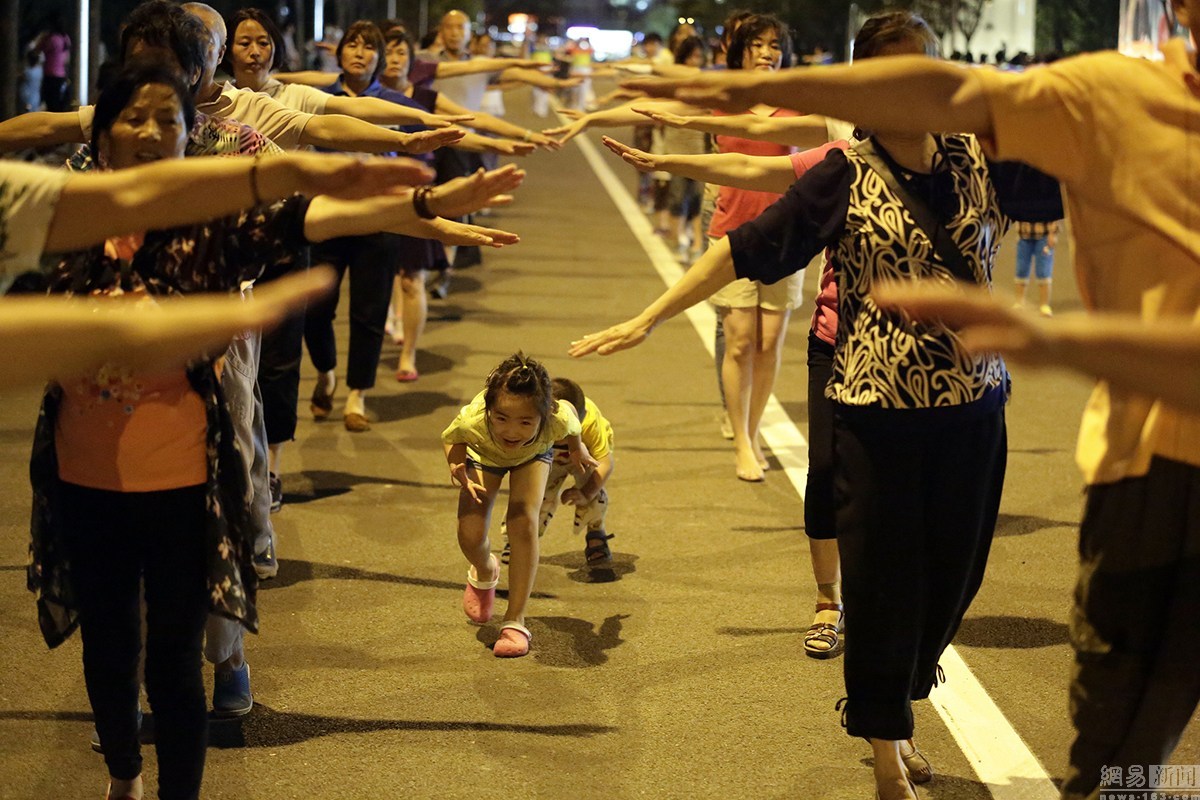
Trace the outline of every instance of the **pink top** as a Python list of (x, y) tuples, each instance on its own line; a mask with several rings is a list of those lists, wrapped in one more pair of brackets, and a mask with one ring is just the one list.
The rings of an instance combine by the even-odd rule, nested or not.
[[(816, 336), (830, 345), (835, 345), (837, 329), (837, 288), (832, 263), (826, 258), (821, 276), (810, 328)], [(838, 140), (816, 148), (792, 154), (791, 159), (795, 175), (798, 179), (810, 169), (820, 163), (832, 149), (848, 149), (849, 143), (845, 140)]]
[[(719, 238), (748, 221), (754, 219), (782, 196), (776, 193), (746, 190), (722, 186), (720, 190), (708, 234), (711, 238)], [(793, 154), (794, 148), (788, 146), (731, 136), (720, 135), (715, 138), (721, 153), (738, 153), (754, 156), (787, 156)], [(802, 116), (798, 112), (788, 109), (776, 109), (770, 117), (789, 117)], [(719, 116), (722, 112), (713, 112)]]
[(57, 78), (67, 78), (67, 68), (71, 47), (70, 38), (64, 34), (50, 33), (43, 36), (38, 46), (44, 56), (44, 74)]

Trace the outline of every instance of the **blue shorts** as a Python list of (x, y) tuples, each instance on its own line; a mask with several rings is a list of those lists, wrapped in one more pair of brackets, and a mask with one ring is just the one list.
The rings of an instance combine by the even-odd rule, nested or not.
[(511, 467), (501, 467), (488, 465), (484, 465), (468, 455), (466, 460), (466, 464), (483, 472), (503, 477), (510, 471), (514, 469), (518, 469), (528, 464), (540, 461), (547, 464), (553, 464), (553, 449), (551, 448), (518, 465)]

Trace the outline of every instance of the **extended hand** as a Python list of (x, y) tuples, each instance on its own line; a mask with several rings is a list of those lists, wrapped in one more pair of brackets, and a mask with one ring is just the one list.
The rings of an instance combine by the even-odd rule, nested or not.
[(586, 116), (568, 124), (554, 128), (542, 130), (543, 136), (552, 137), (559, 136), (558, 142), (560, 146), (566, 143), (586, 129), (587, 125), (587, 121)]
[(500, 247), (517, 243), (521, 240), (518, 235), (510, 232), (439, 218), (430, 220), (420, 219), (402, 231), (407, 235), (422, 238), (435, 239), (449, 245)]
[(635, 318), (603, 331), (586, 335), (572, 344), (568, 352), (571, 357), (581, 357), (594, 352), (605, 355), (636, 346), (646, 339), (653, 327), (639, 318)]
[(538, 148), (536, 144), (529, 142), (521, 142), (510, 139), (489, 139), (485, 146), (499, 154), (522, 157), (529, 155)]
[(757, 82), (761, 80), (761, 76), (747, 70), (730, 70), (719, 72), (701, 72), (689, 77), (675, 79), (653, 78), (630, 79), (621, 83), (622, 88), (643, 92), (652, 97), (675, 99), (694, 105), (731, 112), (743, 112), (758, 103), (752, 96)]
[(656, 157), (651, 154), (621, 143), (607, 136), (603, 136), (602, 141), (608, 149), (639, 171), (645, 173), (657, 171)]
[(451, 145), (465, 137), (466, 132), (456, 127), (448, 127), (439, 129), (419, 132), (409, 134), (407, 140), (402, 147), (403, 151), (412, 154), (421, 154), (430, 152), (441, 147)]
[(474, 115), (470, 114), (452, 115), (428, 114), (422, 118), (422, 123), (428, 127), (437, 129), (449, 127), (459, 124), (469, 123), (474, 120)]
[(632, 110), (647, 117), (656, 122), (665, 125), (682, 128), (687, 127), (689, 121), (688, 117), (650, 108), (633, 108)]
[(922, 285), (885, 284), (878, 287), (871, 294), (880, 308), (902, 311), (914, 319), (930, 322), (940, 322), (956, 332), (967, 349), (972, 353), (999, 352), (1013, 360), (1036, 365), (1049, 363), (1052, 350), (1049, 329), (1042, 321), (1028, 313), (1012, 309), (983, 290), (972, 289), (966, 291), (948, 288), (940, 284)]
[(431, 212), (443, 217), (460, 217), (478, 210), (488, 205), (501, 205), (503, 201), (492, 202), (496, 197), (514, 191), (524, 180), (526, 173), (514, 165), (510, 164), (491, 171), (478, 170), (474, 174), (449, 181), (434, 188), (427, 200)]

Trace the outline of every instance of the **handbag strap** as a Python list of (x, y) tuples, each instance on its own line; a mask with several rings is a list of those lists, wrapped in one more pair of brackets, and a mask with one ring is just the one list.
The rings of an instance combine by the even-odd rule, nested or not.
[(900, 201), (931, 242), (936, 253), (956, 279), (974, 284), (978, 283), (975, 273), (967, 258), (958, 247), (948, 229), (936, 216), (927, 203), (911, 192), (898, 180), (887, 162), (876, 149), (871, 139), (866, 139), (854, 145), (854, 149), (870, 168), (876, 172)]

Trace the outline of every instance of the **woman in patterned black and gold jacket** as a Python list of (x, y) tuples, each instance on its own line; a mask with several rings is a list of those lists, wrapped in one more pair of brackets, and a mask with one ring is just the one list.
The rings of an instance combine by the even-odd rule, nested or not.
[[(846, 728), (873, 744), (877, 795), (885, 800), (916, 797), (913, 781), (929, 780), (933, 772), (913, 743), (912, 701), (926, 698), (936, 681), (939, 657), (951, 641), (982, 579), (997, 517), (1006, 461), (1005, 407), (1010, 377), (997, 354), (971, 355), (952, 331), (877, 308), (871, 289), (881, 281), (964, 280), (990, 287), (997, 250), (1010, 222), (1004, 211), (1032, 198), (1004, 196), (990, 166), (974, 136), (938, 134), (897, 135), (876, 131), (865, 134), (877, 158), (878, 172), (859, 148), (835, 149), (794, 184), (782, 200), (711, 248), (684, 278), (634, 319), (576, 342), (571, 354), (608, 353), (635, 345), (664, 320), (704, 298), (714, 288), (736, 277), (774, 283), (827, 248), (838, 283), (838, 324), (832, 378), (825, 391), (835, 404), (835, 480), (837, 537), (841, 553), (846, 624)], [(855, 57), (937, 53), (937, 40), (924, 21), (908, 12), (893, 12), (869, 19), (855, 40)], [(938, 223), (928, 235), (901, 198), (902, 192), (923, 200)], [(942, 256), (948, 243), (962, 253), (956, 264)], [(882, 172), (890, 172), (902, 190), (895, 192)]]

